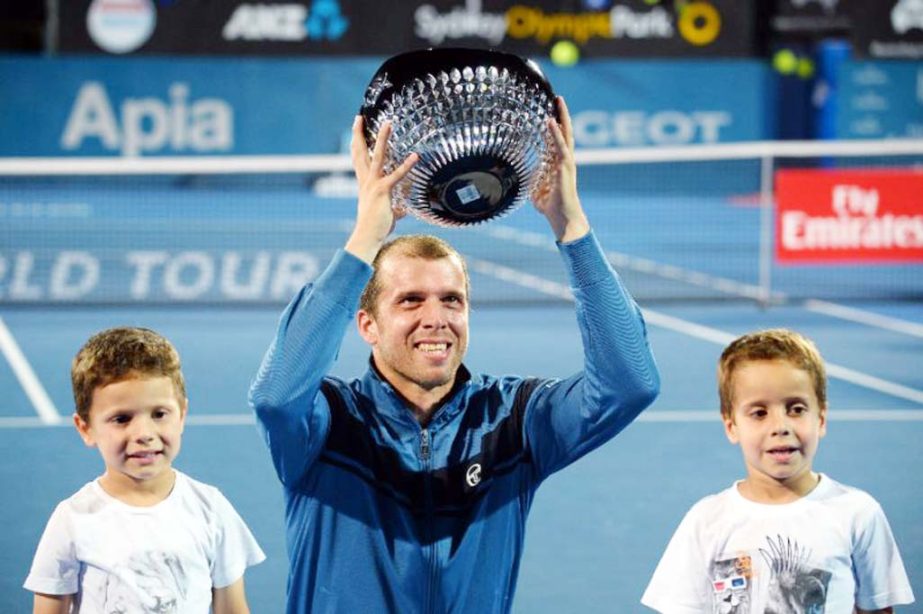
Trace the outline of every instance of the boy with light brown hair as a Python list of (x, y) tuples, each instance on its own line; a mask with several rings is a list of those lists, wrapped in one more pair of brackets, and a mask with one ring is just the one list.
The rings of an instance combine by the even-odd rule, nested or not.
[(34, 613), (97, 612), (165, 612), (237, 614), (249, 613), (242, 579), (246, 568), (266, 558), (242, 519), (217, 488), (196, 481), (171, 467), (179, 452), (188, 405), (179, 356), (172, 344), (156, 332), (141, 328), (112, 328), (92, 336), (74, 357), (71, 372), (76, 411), (72, 419), (86, 446), (98, 448), (106, 466), (103, 474), (57, 506), (45, 529), (24, 587), (34, 593)]
[(642, 603), (664, 614), (699, 614), (706, 612), (728, 614), (893, 612), (893, 605), (913, 603), (914, 597), (891, 530), (881, 506), (868, 494), (812, 470), (813, 461), (827, 424), (826, 374), (822, 358), (811, 340), (791, 330), (773, 329), (743, 335), (725, 348), (718, 363), (718, 382), (722, 419), (729, 442), (740, 446), (748, 475), (723, 492), (703, 498), (689, 510), (670, 542), (642, 598)]

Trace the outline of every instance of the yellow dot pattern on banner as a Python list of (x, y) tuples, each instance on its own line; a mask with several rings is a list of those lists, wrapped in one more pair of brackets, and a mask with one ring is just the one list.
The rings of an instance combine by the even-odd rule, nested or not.
[(796, 74), (803, 79), (809, 79), (813, 77), (815, 73), (815, 63), (809, 58), (799, 58), (797, 63)]
[(791, 74), (795, 72), (798, 62), (797, 57), (793, 51), (789, 49), (781, 49), (774, 54), (772, 60), (772, 67), (778, 72), (785, 75)]
[(580, 56), (580, 51), (576, 44), (568, 40), (561, 40), (554, 44), (550, 51), (550, 58), (553, 63), (558, 66), (567, 67), (576, 64)]
[(678, 22), (679, 31), (683, 38), (693, 45), (702, 46), (709, 44), (715, 40), (721, 31), (721, 16), (711, 3), (697, 1), (686, 4), (681, 10)]

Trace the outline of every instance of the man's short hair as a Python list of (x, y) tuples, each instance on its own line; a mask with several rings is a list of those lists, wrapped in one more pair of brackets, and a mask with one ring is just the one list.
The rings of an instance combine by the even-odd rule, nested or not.
[(783, 360), (808, 373), (811, 378), (814, 390), (821, 407), (826, 408), (826, 377), (823, 359), (813, 342), (799, 333), (786, 329), (768, 329), (744, 335), (731, 342), (723, 351), (718, 363), (718, 384), (722, 418), (731, 419), (733, 414), (732, 400), (733, 375), (737, 368), (747, 362), (763, 360)]
[(366, 286), (360, 298), (360, 309), (374, 315), (377, 301), (382, 289), (382, 284), (380, 275), (381, 265), (389, 255), (393, 254), (430, 260), (435, 260), (443, 258), (456, 258), (461, 265), (465, 280), (465, 288), (466, 296), (470, 296), (470, 280), (465, 259), (449, 243), (437, 237), (429, 235), (404, 235), (396, 238), (383, 245), (372, 262), (373, 274)]
[(113, 383), (129, 379), (166, 376), (172, 381), (177, 398), (183, 400), (187, 397), (179, 354), (173, 345), (164, 337), (150, 329), (133, 327), (118, 327), (102, 331), (92, 336), (77, 353), (72, 362), (71, 376), (76, 412), (85, 422), (89, 420), (89, 413), (93, 395), (96, 389)]

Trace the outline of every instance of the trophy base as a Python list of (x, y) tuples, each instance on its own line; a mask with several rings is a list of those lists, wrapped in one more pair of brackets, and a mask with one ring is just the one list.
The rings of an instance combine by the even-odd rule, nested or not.
[(448, 162), (433, 173), (428, 189), (429, 213), (440, 220), (453, 224), (471, 224), (497, 217), (516, 205), (521, 188), (519, 173), (510, 163), (496, 156), (481, 155), (466, 157)]

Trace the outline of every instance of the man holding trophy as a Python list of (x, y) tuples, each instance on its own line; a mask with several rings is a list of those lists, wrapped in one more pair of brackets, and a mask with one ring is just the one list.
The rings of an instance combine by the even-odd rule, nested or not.
[[(524, 543), (525, 523), (535, 492), (544, 479), (615, 436), (657, 397), (659, 381), (641, 313), (609, 264), (588, 223), (577, 194), (573, 136), (568, 111), (533, 63), (500, 52), (438, 49), (402, 54), (385, 63), (370, 84), (362, 111), (353, 128), (352, 158), (359, 185), (358, 210), (351, 236), (317, 280), (303, 288), (288, 305), (250, 391), (250, 399), (285, 491), (289, 559), (288, 612), (509, 613)], [(462, 364), (468, 342), (469, 280), (463, 257), (440, 238), (415, 235), (386, 240), (406, 210), (441, 226), (481, 223), (508, 212), (529, 198), (549, 222), (570, 280), (584, 347), (584, 370), (564, 380), (475, 374)], [(347, 381), (328, 376), (348, 324), (355, 314), (360, 335), (371, 347), (370, 365), (363, 377)]]

